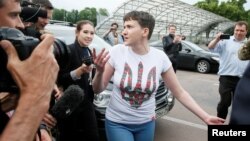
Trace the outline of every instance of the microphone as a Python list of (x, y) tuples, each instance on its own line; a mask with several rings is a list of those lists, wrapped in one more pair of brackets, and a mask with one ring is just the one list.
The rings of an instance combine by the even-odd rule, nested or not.
[(83, 100), (84, 98), (84, 91), (77, 85), (70, 85), (64, 92), (60, 99), (59, 99), (51, 109), (50, 111), (51, 115), (57, 119), (65, 119), (71, 115), (73, 113)]
[(40, 8), (42, 7), (36, 8), (38, 7), (23, 7), (21, 11), (20, 16), (24, 22), (33, 22), (33, 23), (37, 21), (38, 19), (38, 17), (47, 18), (47, 11)]
[(238, 58), (241, 60), (250, 60), (250, 40), (249, 40), (241, 46), (238, 51)]

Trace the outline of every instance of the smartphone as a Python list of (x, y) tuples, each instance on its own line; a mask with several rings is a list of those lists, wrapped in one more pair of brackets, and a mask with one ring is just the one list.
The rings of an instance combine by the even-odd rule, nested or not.
[(221, 36), (220, 34), (220, 39), (230, 39), (230, 35), (228, 34), (222, 34)]

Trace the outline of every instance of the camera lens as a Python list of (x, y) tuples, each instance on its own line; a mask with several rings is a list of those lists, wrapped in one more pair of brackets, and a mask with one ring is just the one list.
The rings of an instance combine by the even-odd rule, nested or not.
[[(17, 52), (20, 59), (20, 60), (24, 60), (29, 57), (32, 52), (34, 49), (40, 42), (37, 38), (29, 37), (31, 36), (26, 36), (20, 31), (16, 29), (12, 28), (0, 28), (0, 40), (9, 40), (14, 46)], [(7, 56), (3, 49), (1, 47), (0, 50), (0, 92), (9, 92), (18, 93), (18, 88), (16, 84), (12, 78), (9, 72), (6, 67), (7, 63)], [(63, 70), (68, 69), (70, 62), (71, 54), (70, 50), (66, 44), (61, 40), (57, 39), (55, 39), (55, 41), (53, 45), (54, 47), (54, 53), (53, 51), (56, 60), (60, 68), (60, 70)]]
[(60, 68), (60, 70), (64, 70), (68, 68), (70, 63), (70, 60), (71, 56), (70, 58), (71, 53), (69, 48), (68, 47), (65, 43), (65, 42), (61, 40), (56, 38), (54, 44), (53, 43), (54, 48), (54, 52), (53, 52), (57, 61), (58, 64)]

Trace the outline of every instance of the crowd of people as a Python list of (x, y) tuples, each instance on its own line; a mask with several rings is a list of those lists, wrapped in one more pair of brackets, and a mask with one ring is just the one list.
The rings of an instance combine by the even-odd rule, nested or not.
[[(29, 56), (23, 60), (20, 60), (14, 45), (8, 40), (0, 40), (0, 55), (6, 59), (1, 59), (0, 63), (4, 64), (18, 88), (18, 93), (6, 92), (0, 92), (1, 97), (5, 96), (9, 99), (1, 103), (0, 116), (0, 141), (29, 141), (38, 140), (52, 141), (51, 128), (57, 128), (57, 133), (56, 141), (84, 140), (99, 141), (98, 127), (93, 102), (94, 94), (97, 94), (105, 90), (112, 77), (113, 81), (113, 88), (110, 102), (106, 110), (105, 125), (106, 136), (109, 141), (153, 141), (155, 132), (155, 97), (156, 91), (159, 85), (159, 80), (162, 79), (178, 101), (203, 121), (206, 125), (224, 125), (227, 117), (229, 107), (234, 99), (230, 120), (230, 124), (249, 124), (249, 105), (247, 101), (249, 98), (247, 85), (250, 80), (249, 75), (250, 69), (249, 60), (240, 60), (236, 54), (241, 46), (247, 41), (248, 24), (244, 21), (240, 21), (235, 24), (234, 33), (228, 40), (220, 39), (220, 36), (224, 33), (218, 33), (215, 38), (208, 45), (209, 50), (220, 55), (219, 79), (220, 85), (219, 84), (220, 101), (217, 107), (217, 116), (213, 116), (203, 110), (190, 95), (180, 84), (176, 76), (176, 71), (178, 64), (176, 58), (181, 48), (181, 40), (185, 40), (186, 36), (180, 36), (176, 34), (176, 25), (170, 25), (167, 27), (169, 35), (162, 37), (164, 52), (149, 46), (149, 41), (152, 35), (155, 25), (155, 19), (150, 13), (142, 11), (129, 11), (123, 18), (124, 29), (120, 35), (117, 31), (118, 27), (118, 23), (112, 23), (111, 27), (102, 37), (113, 46), (109, 51), (104, 49), (97, 55), (95, 49), (90, 50), (89, 46), (93, 40), (95, 31), (94, 24), (88, 20), (82, 20), (76, 23), (75, 42), (69, 46), (71, 54), (70, 64), (68, 68), (61, 70), (54, 56), (53, 51), (54, 36), (44, 30), (52, 16), (53, 7), (49, 0), (32, 0), (31, 2), (41, 5), (41, 8), (47, 12), (47, 17), (39, 17), (35, 22), (29, 23), (23, 21), (20, 17), (21, 9), (20, 0), (0, 0), (0, 27), (7, 27), (23, 30), (36, 31), (32, 36), (39, 38), (41, 41), (34, 49)], [(77, 85), (83, 90), (84, 96), (77, 108), (65, 119), (57, 119), (51, 115), (50, 110), (52, 105), (60, 100), (63, 91), (73, 85)], [(87, 63), (82, 60), (89, 58), (93, 62)]]

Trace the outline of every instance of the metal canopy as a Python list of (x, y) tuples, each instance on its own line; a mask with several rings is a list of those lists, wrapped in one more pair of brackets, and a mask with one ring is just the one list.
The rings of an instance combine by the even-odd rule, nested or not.
[(166, 26), (170, 24), (175, 24), (177, 27), (177, 33), (188, 36), (192, 37), (197, 35), (206, 36), (206, 32), (209, 31), (209, 37), (213, 36), (219, 31), (224, 31), (234, 26), (234, 22), (228, 19), (223, 17), (193, 6), (185, 3), (178, 0), (128, 0), (120, 6), (108, 17), (99, 23), (96, 27), (96, 33), (101, 36), (105, 32), (108, 30), (113, 22), (118, 22), (119, 26), (118, 30), (121, 32), (123, 28), (123, 16), (127, 13), (133, 10), (142, 11), (146, 11), (150, 13), (155, 17), (156, 23), (152, 38), (152, 40), (159, 39), (162, 35), (166, 34)]

